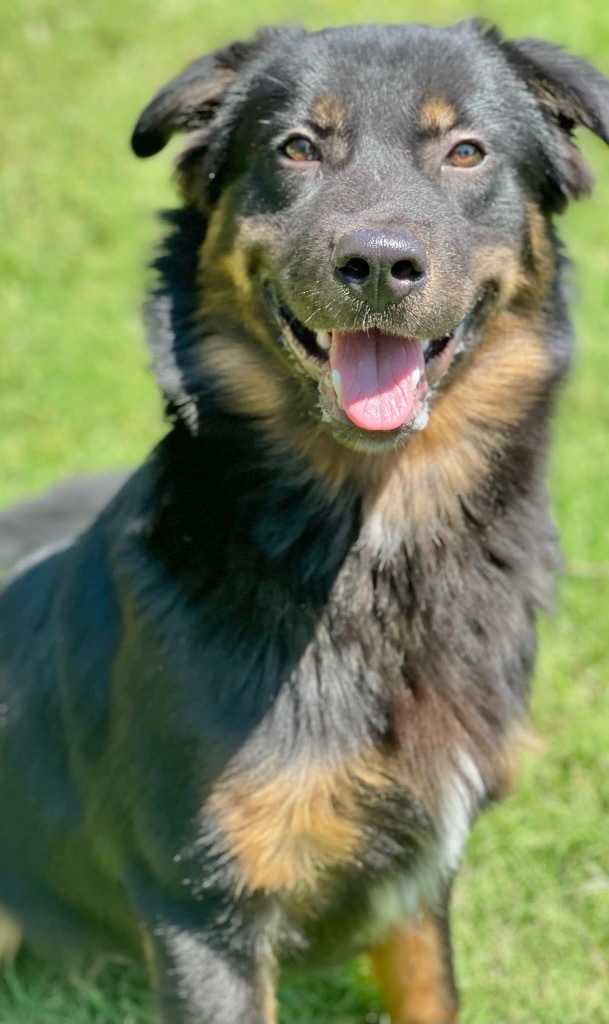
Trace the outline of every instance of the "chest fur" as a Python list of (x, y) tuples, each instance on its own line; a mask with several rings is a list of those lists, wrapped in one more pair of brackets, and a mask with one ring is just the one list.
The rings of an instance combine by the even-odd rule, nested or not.
[[(294, 907), (317, 896), (322, 901), (353, 876), (365, 877), (378, 894), (378, 911), (381, 917), (391, 916), (390, 904), (414, 903), (456, 868), (474, 814), (498, 784), (517, 713), (501, 669), (487, 657), (485, 667), (470, 656), (468, 642), (454, 643), (455, 634), (466, 627), (453, 608), (451, 623), (445, 609), (424, 609), (411, 592), (413, 581), (387, 573), (361, 572), (363, 555), (356, 552), (344, 567), (312, 641), (249, 742), (213, 786), (203, 811), (205, 839), (211, 858), (231, 863), (234, 887), (239, 893), (276, 895)], [(389, 892), (383, 880), (399, 876), (408, 880)]]

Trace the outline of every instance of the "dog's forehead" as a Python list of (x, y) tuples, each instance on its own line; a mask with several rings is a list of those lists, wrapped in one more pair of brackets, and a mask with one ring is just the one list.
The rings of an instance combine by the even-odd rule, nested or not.
[(499, 53), (495, 53), (471, 30), (441, 29), (418, 25), (390, 26), (360, 26), (309, 34), (277, 48), (263, 73), (277, 100), (284, 92), (284, 101), (277, 104), (278, 112), (314, 121), (322, 128), (330, 128), (346, 123), (356, 110), (358, 120), (368, 119), (376, 123), (386, 110), (394, 117), (397, 110), (443, 131), (461, 116), (483, 115), (504, 105), (498, 102), (499, 94), (514, 91), (514, 81)]

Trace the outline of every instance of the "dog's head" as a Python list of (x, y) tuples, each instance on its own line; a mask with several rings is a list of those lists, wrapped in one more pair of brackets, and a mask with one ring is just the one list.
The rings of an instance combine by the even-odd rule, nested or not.
[[(265, 31), (249, 43), (236, 43), (196, 62), (158, 94), (141, 115), (131, 140), (138, 156), (153, 155), (178, 131), (187, 132), (187, 144), (177, 166), (186, 207), (198, 216), (202, 229), (191, 236), (192, 255), (173, 270), (173, 304), (166, 327), (179, 363), (165, 372), (163, 387), (176, 406), (208, 390), (210, 379), (234, 412), (271, 423), (279, 434), (289, 420), (356, 449), (391, 449), (426, 426), (434, 401), (467, 371), (484, 341), (490, 319), (509, 313), (532, 320), (547, 306), (557, 268), (550, 221), (569, 199), (588, 191), (592, 178), (573, 141), (572, 130), (582, 124), (609, 142), (609, 82), (583, 61), (538, 41), (508, 42), (476, 21), (445, 29), (415, 26), (360, 27), (311, 33), (292, 29)], [(187, 314), (176, 328), (176, 293)], [(174, 338), (181, 328), (188, 341)]]

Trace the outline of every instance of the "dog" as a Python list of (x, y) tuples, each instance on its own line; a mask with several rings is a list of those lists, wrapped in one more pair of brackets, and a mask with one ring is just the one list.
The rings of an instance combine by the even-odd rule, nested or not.
[(76, 477), (56, 486), (43, 495), (19, 503), (0, 512), (0, 579), (20, 562), (33, 553), (38, 559), (40, 549), (53, 546), (72, 539), (85, 529), (105, 504), (109, 502), (126, 478), (128, 473), (118, 471), (96, 476)]
[(509, 790), (525, 721), (537, 612), (550, 598), (558, 555), (544, 484), (551, 415), (572, 354), (565, 285), (566, 265), (553, 225), (568, 201), (590, 191), (592, 176), (574, 143), (573, 130), (583, 125), (609, 143), (609, 81), (584, 61), (540, 40), (506, 41), (495, 28), (472, 20), (448, 29), (414, 26), (266, 30), (196, 61), (152, 99), (136, 125), (131, 144), (139, 157), (151, 157), (178, 131), (187, 136), (176, 170), (182, 206), (170, 214), (146, 311), (149, 341), (170, 424), (165, 438), (84, 533), (14, 572), (0, 597), (0, 895), (4, 955), (14, 954), (21, 935), (38, 947), (120, 949), (146, 961), (163, 1024), (273, 1024), (277, 1019), (275, 985), (278, 968), (334, 963), (367, 951), (393, 1024), (447, 1024), (458, 1019), (447, 916), (452, 882), (475, 816)]

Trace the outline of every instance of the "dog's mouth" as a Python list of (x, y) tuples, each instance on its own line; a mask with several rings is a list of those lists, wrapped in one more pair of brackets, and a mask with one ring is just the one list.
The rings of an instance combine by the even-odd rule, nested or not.
[(445, 374), (458, 351), (464, 330), (465, 319), (452, 331), (437, 339), (422, 339), (383, 332), (379, 329), (348, 331), (337, 329), (311, 331), (283, 303), (276, 303), (275, 308), (281, 322), (283, 339), (287, 347), (308, 375), (318, 382), (321, 408), (327, 418), (354, 426), (365, 432), (395, 432), (405, 428), (418, 429), (426, 423), (425, 409), (428, 393)]

